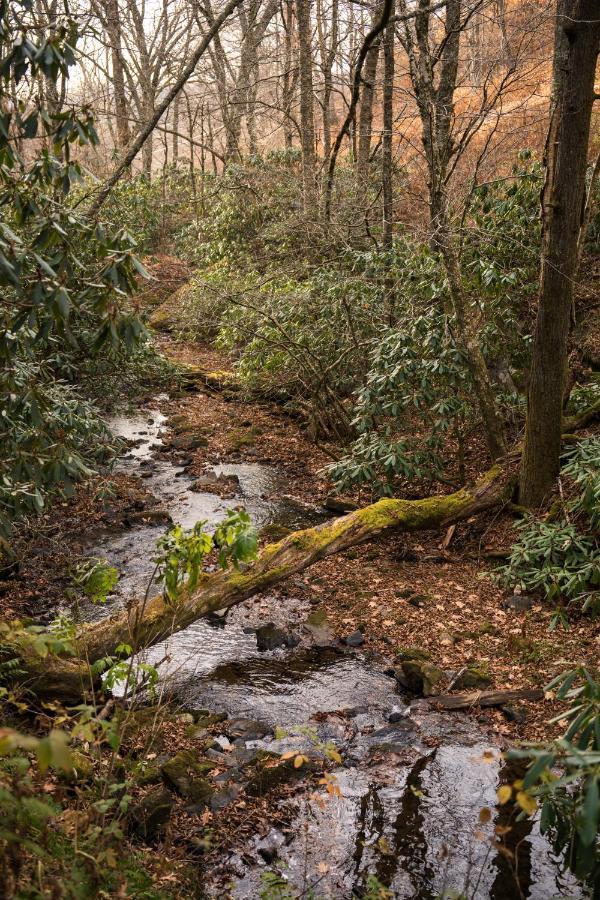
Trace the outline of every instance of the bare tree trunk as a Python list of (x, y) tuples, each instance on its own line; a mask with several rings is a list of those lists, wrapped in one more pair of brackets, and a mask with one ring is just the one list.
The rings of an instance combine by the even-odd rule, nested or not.
[[(367, 201), (373, 118), (373, 106), (375, 94), (375, 86), (380, 47), (380, 40), (378, 36), (370, 46), (366, 56), (362, 77), (362, 88), (358, 120), (358, 145), (356, 165), (356, 172), (358, 185), (357, 208), (367, 216)], [(378, 4), (372, 15), (371, 28), (381, 19), (382, 6)]]
[(527, 506), (535, 506), (541, 503), (552, 488), (559, 470), (560, 443), (563, 403), (567, 365), (567, 344), (573, 296), (573, 285), (577, 270), (579, 240), (585, 205), (585, 180), (597, 58), (600, 47), (600, 10), (596, 0), (558, 0), (554, 58), (554, 84), (551, 119), (546, 149), (546, 177), (542, 198), (542, 262), (540, 296), (536, 321), (526, 423), (525, 444), (520, 477), (520, 501)]
[(125, 72), (123, 62), (123, 54), (121, 34), (121, 27), (118, 0), (105, 0), (105, 14), (106, 28), (111, 50), (112, 79), (115, 105), (118, 146), (121, 151), (127, 147), (130, 137), (127, 99), (125, 89)]
[(118, 163), (113, 173), (102, 185), (95, 200), (90, 206), (88, 213), (91, 217), (96, 215), (109, 195), (112, 189), (132, 163), (164, 114), (195, 71), (198, 63), (225, 21), (243, 0), (230, 0), (221, 13), (195, 48), (176, 81), (170, 88), (155, 109), (150, 120), (146, 122), (132, 143)]
[(427, 167), (431, 225), (431, 246), (441, 254), (448, 281), (451, 309), (455, 318), (457, 343), (465, 356), (472, 379), (474, 396), (483, 421), (490, 455), (493, 460), (503, 453), (505, 448), (503, 424), (497, 409), (492, 385), (478, 338), (479, 326), (478, 315), (465, 288), (461, 271), (459, 245), (452, 232), (447, 184), (449, 164), (454, 151), (452, 128), (461, 36), (464, 26), (461, 16), (462, 0), (446, 0), (444, 34), (438, 49), (434, 51), (431, 44), (432, 9), (426, 0), (419, 0), (413, 30), (408, 20), (406, 0), (399, 0), (400, 11), (405, 19), (401, 40), (408, 56), (410, 74), (422, 125), (422, 141)]
[[(173, 165), (176, 165), (179, 157), (179, 133), (180, 107), (181, 95), (178, 95), (173, 102), (172, 124), (173, 129), (172, 142), (172, 157)], [(192, 150), (192, 145), (190, 145), (190, 150)]]
[[(383, 205), (383, 246), (385, 251), (390, 252), (393, 247), (393, 228), (394, 220), (393, 197), (393, 100), (395, 67), (394, 48), (395, 26), (393, 20), (395, 9), (393, 4), (390, 18), (384, 34), (383, 47), (384, 64), (382, 110), (383, 120), (382, 151), (382, 183)], [(385, 288), (388, 323), (392, 326), (395, 318), (394, 309), (393, 283), (387, 278)]]
[(329, 159), (331, 153), (332, 141), (331, 125), (332, 117), (333, 66), (335, 61), (338, 44), (339, 32), (338, 0), (332, 0), (330, 16), (331, 31), (328, 35), (325, 28), (326, 20), (322, 8), (322, 0), (317, 0), (317, 29), (319, 41), (319, 47), (320, 63), (323, 80), (323, 85), (321, 98), (323, 131), (323, 152), (325, 165)]
[(306, 216), (312, 220), (316, 219), (317, 211), (316, 168), (313, 82), (312, 32), (311, 23), (311, 0), (296, 0), (296, 8), (299, 48), (300, 113), (304, 209)]
[(282, 107), (284, 115), (283, 122), (284, 142), (285, 148), (291, 148), (293, 144), (294, 133), (291, 118), (292, 103), (297, 79), (297, 70), (294, 66), (294, 0), (285, 0), (282, 9), (282, 18), (284, 30), (284, 57), (283, 61), (284, 69), (282, 83)]

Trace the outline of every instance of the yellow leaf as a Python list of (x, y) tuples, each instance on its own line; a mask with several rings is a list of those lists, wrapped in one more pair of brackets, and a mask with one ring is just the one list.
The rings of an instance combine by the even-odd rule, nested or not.
[(502, 785), (496, 791), (499, 803), (503, 804), (507, 803), (510, 799), (512, 795), (512, 790), (511, 786), (507, 785)]
[(519, 791), (516, 796), (517, 804), (529, 815), (533, 815), (537, 809), (537, 802), (531, 795), (524, 791)]
[(298, 769), (299, 768), (301, 767), (306, 760), (306, 759), (307, 758), (300, 754), (299, 754), (295, 757), (294, 762), (294, 768)]
[(281, 755), (280, 759), (283, 760), (287, 760), (296, 757), (297, 753), (297, 751), (287, 751)]
[(340, 754), (337, 750), (330, 749), (328, 752), (328, 755), (331, 760), (340, 764), (342, 763), (342, 758)]

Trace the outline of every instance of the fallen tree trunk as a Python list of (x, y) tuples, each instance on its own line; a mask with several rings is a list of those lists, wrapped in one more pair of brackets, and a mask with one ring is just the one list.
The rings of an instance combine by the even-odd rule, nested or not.
[(116, 646), (125, 643), (137, 650), (151, 646), (187, 627), (206, 614), (232, 606), (307, 568), (317, 561), (369, 540), (387, 531), (416, 531), (443, 527), (482, 512), (510, 498), (515, 483), (517, 454), (501, 465), (493, 466), (472, 488), (465, 488), (451, 494), (416, 500), (384, 499), (325, 524), (292, 533), (279, 542), (266, 546), (255, 561), (244, 570), (204, 575), (193, 593), (183, 590), (175, 605), (161, 595), (140, 602), (110, 618), (82, 626), (76, 633), (75, 645), (78, 661), (62, 656), (51, 656), (38, 661), (29, 653), (27, 662), (30, 685), (36, 693), (68, 699), (79, 697), (91, 687), (89, 664), (112, 654)]
[[(27, 679), (32, 689), (41, 696), (54, 696), (65, 700), (79, 698), (92, 687), (90, 664), (113, 653), (118, 644), (130, 644), (135, 651), (154, 645), (211, 612), (230, 607), (309, 567), (319, 560), (370, 540), (387, 531), (409, 532), (446, 527), (509, 501), (516, 484), (520, 447), (486, 472), (474, 485), (450, 494), (416, 500), (384, 499), (322, 525), (292, 533), (279, 542), (265, 546), (255, 562), (244, 570), (203, 575), (193, 594), (183, 590), (175, 605), (161, 595), (140, 602), (112, 617), (80, 627), (74, 641), (78, 661), (64, 656), (48, 656), (41, 660), (30, 653), (26, 654)], [(569, 432), (588, 425), (600, 415), (600, 402), (564, 423)]]
[(523, 689), (519, 690), (491, 691), (477, 691), (465, 694), (432, 695), (426, 701), (448, 710), (468, 710), (476, 706), (485, 707), (493, 707), (519, 700), (526, 700), (535, 701), (543, 699), (544, 693), (541, 689)]

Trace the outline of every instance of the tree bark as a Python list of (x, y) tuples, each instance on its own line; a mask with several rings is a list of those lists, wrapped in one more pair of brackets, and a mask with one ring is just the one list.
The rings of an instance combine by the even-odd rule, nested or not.
[[(395, 28), (392, 20), (386, 27), (383, 44), (384, 65), (383, 88), (383, 97), (382, 174), (383, 214), (383, 246), (386, 251), (391, 251), (393, 243), (393, 180), (392, 176), (393, 162), (393, 98), (395, 65), (394, 52), (394, 44)], [(391, 17), (393, 20), (395, 9), (392, 5)]]
[(315, 138), (314, 113), (313, 70), (311, 30), (310, 0), (296, 0), (296, 11), (299, 47), (300, 118), (304, 211), (308, 219), (316, 220), (317, 202)]
[(535, 330), (525, 435), (525, 444), (520, 477), (520, 503), (529, 507), (540, 505), (551, 490), (558, 475), (564, 392), (566, 380), (569, 330), (574, 280), (577, 272), (579, 239), (585, 211), (585, 180), (597, 58), (600, 47), (600, 11), (596, 0), (558, 0), (554, 52), (554, 85), (550, 125), (546, 149), (546, 178), (542, 196), (542, 260), (540, 293)]
[[(381, 41), (378, 36), (371, 44), (367, 53), (364, 66), (362, 80), (363, 84), (360, 103), (358, 121), (358, 144), (356, 166), (356, 172), (358, 188), (357, 195), (357, 210), (359, 215), (368, 217), (368, 186), (373, 119), (373, 108), (375, 93), (375, 86)], [(382, 7), (378, 4), (373, 13), (371, 27), (373, 28), (381, 18)]]
[(116, 117), (116, 126), (119, 151), (123, 151), (127, 146), (130, 140), (128, 106), (125, 88), (125, 72), (124, 68), (120, 17), (118, 0), (105, 0), (105, 25), (110, 45), (111, 53), (112, 77)]

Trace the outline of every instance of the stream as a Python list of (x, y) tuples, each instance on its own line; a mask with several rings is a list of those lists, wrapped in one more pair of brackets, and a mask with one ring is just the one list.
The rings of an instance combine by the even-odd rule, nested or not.
[[(497, 804), (496, 788), (513, 777), (502, 759), (498, 741), (468, 715), (435, 712), (427, 703), (401, 694), (394, 679), (385, 674), (386, 660), (343, 648), (315, 628), (295, 646), (259, 652), (255, 629), (267, 622), (302, 629), (311, 611), (310, 602), (293, 598), (293, 579), (285, 603), (265, 595), (233, 607), (224, 619), (217, 615), (195, 624), (145, 653), (148, 662), (160, 663), (161, 679), (169, 679), (183, 708), (215, 711), (264, 723), (267, 734), (236, 739), (237, 749), (263, 748), (280, 753), (293, 749), (318, 755), (325, 742), (337, 746), (344, 762), (332, 772), (339, 790), (287, 800), (293, 827), (252, 839), (243, 851), (224, 856), (205, 884), (203, 897), (260, 898), (266, 869), (278, 873), (290, 886), (291, 894), (263, 894), (268, 897), (350, 898), (364, 896), (371, 875), (390, 888), (393, 897), (423, 900), (462, 895), (470, 900), (528, 898), (535, 900), (588, 896), (553, 855), (536, 822), (517, 823), (505, 840), (509, 853), (499, 852), (493, 842), (494, 830), (507, 825), (508, 809)], [(144, 477), (144, 484), (174, 520), (189, 528), (199, 519), (214, 525), (229, 509), (243, 504), (259, 527), (269, 524), (297, 528), (323, 521), (327, 513), (284, 499), (286, 480), (272, 465), (244, 463), (215, 466), (216, 474), (235, 475), (240, 479), (233, 498), (195, 492), (182, 460), (165, 455), (163, 437), (165, 423), (160, 396), (152, 407), (111, 421), (113, 430), (130, 445), (117, 464), (120, 471)], [(107, 560), (121, 572), (117, 590), (104, 606), (84, 605), (79, 614), (88, 621), (108, 614), (145, 591), (153, 569), (151, 559), (157, 538), (167, 526), (156, 522), (141, 522), (126, 530), (101, 532), (90, 536), (85, 553)], [(492, 812), (480, 817), (483, 806)]]

